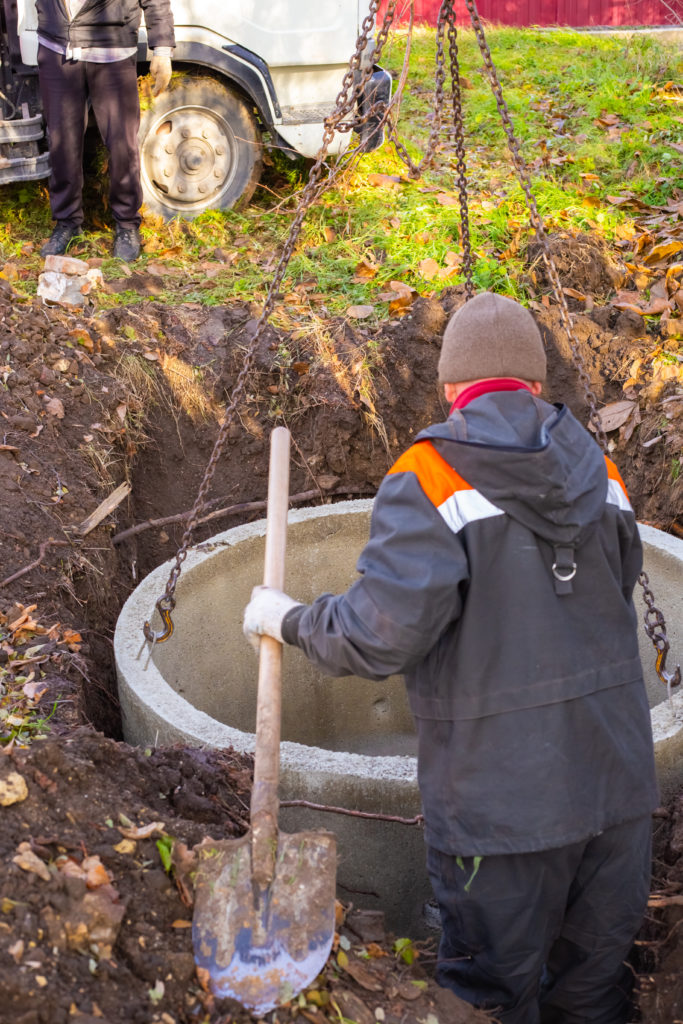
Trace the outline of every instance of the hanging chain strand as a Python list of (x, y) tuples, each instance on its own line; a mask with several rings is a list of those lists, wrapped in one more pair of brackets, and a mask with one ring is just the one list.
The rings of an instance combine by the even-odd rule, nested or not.
[[(218, 432), (217, 438), (192, 509), (163, 594), (155, 605), (164, 627), (159, 633), (153, 630), (149, 621), (145, 622), (143, 628), (145, 639), (152, 644), (167, 641), (173, 633), (172, 613), (176, 604), (175, 590), (197, 523), (205, 507), (212, 480), (254, 363), (257, 346), (273, 310), (279, 290), (295, 248), (306, 213), (319, 193), (319, 183), (327, 154), (335, 133), (340, 128), (348, 130), (342, 119), (351, 115), (373, 72), (372, 63), (361, 71), (363, 57), (375, 28), (380, 0), (371, 0), (369, 13), (362, 23), (355, 50), (343, 79), (334, 110), (325, 120), (322, 144), (302, 194), (258, 321)], [(377, 36), (374, 54), (378, 59), (387, 40), (390, 27), (394, 19), (397, 0), (390, 0), (385, 13), (382, 26)]]
[(469, 217), (469, 203), (464, 136), (464, 125), (458, 51), (456, 16), (453, 7), (454, 0), (445, 0), (444, 5), (447, 9), (448, 33), (452, 91), (453, 116), (457, 175), (461, 225), (461, 240), (463, 256), (463, 271), (465, 279), (466, 301), (474, 296), (473, 271)]
[[(388, 136), (401, 160), (408, 167), (409, 176), (414, 179), (420, 178), (424, 168), (430, 165), (436, 153), (440, 141), (443, 119), (444, 97), (444, 88), (446, 79), (445, 56), (446, 11), (454, 0), (444, 0), (438, 14), (436, 33), (435, 96), (432, 125), (424, 154), (418, 164), (414, 162), (405, 146), (399, 139), (396, 118), (390, 118), (388, 125)], [(405, 82), (403, 78), (398, 89), (404, 88)], [(413, 5), (411, 3), (411, 30), (412, 26)]]
[(576, 368), (583, 387), (590, 420), (594, 428), (598, 441), (606, 454), (608, 450), (608, 441), (597, 408), (597, 399), (591, 387), (591, 383), (574, 332), (568, 307), (554, 259), (550, 250), (543, 222), (531, 186), (531, 177), (514, 131), (509, 111), (474, 0), (465, 0), (471, 19), (496, 103), (503, 125), (515, 169), (526, 198), (531, 220), (541, 249), (542, 256), (560, 312), (561, 323), (567, 335)]
[[(531, 221), (541, 248), (542, 255), (559, 309), (563, 327), (567, 335), (575, 366), (584, 389), (585, 399), (590, 411), (589, 418), (594, 428), (597, 439), (606, 455), (609, 451), (607, 437), (597, 410), (597, 401), (572, 327), (571, 318), (557, 269), (549, 247), (546, 232), (532, 191), (530, 174), (519, 145), (477, 9), (475, 0), (465, 0), (508, 141), (508, 145), (520, 184), (526, 196)], [(670, 646), (666, 631), (666, 623), (662, 613), (656, 605), (647, 574), (641, 571), (639, 579), (647, 609), (644, 619), (645, 630), (657, 653), (655, 665), (658, 676), (667, 686), (668, 691), (681, 683), (681, 670), (679, 665), (673, 672), (667, 672), (665, 668)]]
[[(461, 225), (461, 241), (463, 256), (463, 270), (467, 301), (474, 296), (469, 218), (469, 204), (465, 157), (464, 134), (457, 41), (456, 17), (454, 10), (454, 0), (443, 0), (438, 14), (436, 34), (435, 98), (432, 125), (424, 154), (419, 163), (415, 163), (399, 138), (395, 117), (389, 120), (388, 136), (401, 160), (407, 167), (411, 178), (416, 179), (420, 177), (424, 168), (432, 163), (438, 149), (444, 117), (446, 71), (445, 60), (446, 33), (448, 37), (451, 79), (451, 90), (454, 126), (452, 132), (455, 137), (457, 177)], [(406, 81), (402, 80), (398, 88), (403, 89)], [(409, 34), (412, 28), (412, 4)]]

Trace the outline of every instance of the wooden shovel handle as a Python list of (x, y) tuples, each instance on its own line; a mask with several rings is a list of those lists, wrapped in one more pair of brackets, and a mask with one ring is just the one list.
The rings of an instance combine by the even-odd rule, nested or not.
[[(260, 642), (254, 781), (251, 803), (252, 855), (252, 875), (261, 886), (267, 886), (273, 878), (277, 849), (279, 801), (278, 796), (281, 717), (282, 644), (265, 635)], [(280, 590), (284, 588), (287, 519), (289, 495), (289, 462), (290, 434), (286, 428), (278, 427), (271, 434), (264, 578), (264, 584)]]

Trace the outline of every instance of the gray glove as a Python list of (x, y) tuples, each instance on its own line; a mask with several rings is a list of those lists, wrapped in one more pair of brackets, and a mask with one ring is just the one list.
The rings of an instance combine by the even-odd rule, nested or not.
[(152, 94), (155, 97), (165, 91), (170, 83), (172, 74), (172, 64), (170, 56), (164, 54), (160, 54), (154, 51), (150, 65), (150, 74), (153, 80)]

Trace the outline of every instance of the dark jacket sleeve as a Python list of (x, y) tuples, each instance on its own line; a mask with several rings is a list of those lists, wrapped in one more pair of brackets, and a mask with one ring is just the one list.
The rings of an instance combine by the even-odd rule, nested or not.
[(622, 591), (626, 600), (631, 601), (636, 583), (643, 567), (643, 554), (642, 545), (635, 516), (629, 512), (619, 512), (619, 543), (622, 567)]
[(139, 0), (140, 6), (144, 12), (148, 39), (148, 44), (150, 49), (160, 46), (175, 47), (174, 23), (169, 0)]
[(407, 670), (424, 657), (451, 622), (459, 616), (462, 605), (461, 596), (469, 575), (467, 556), (460, 542), (425, 495), (412, 471), (387, 476), (380, 487), (373, 510), (370, 538), (358, 561), (359, 578), (344, 595), (322, 595), (311, 605), (293, 609), (283, 621), (283, 639), (300, 647), (311, 661), (326, 674), (336, 676), (351, 674), (376, 680)]

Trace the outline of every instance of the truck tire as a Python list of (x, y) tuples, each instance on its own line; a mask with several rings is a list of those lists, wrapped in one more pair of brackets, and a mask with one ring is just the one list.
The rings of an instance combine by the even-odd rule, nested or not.
[(249, 201), (260, 176), (262, 164), (262, 141), (255, 117), (245, 100), (236, 92), (215, 79), (178, 76), (167, 90), (142, 111), (139, 139), (143, 196), (148, 208), (168, 220), (174, 217), (193, 219), (206, 209), (226, 209)]

